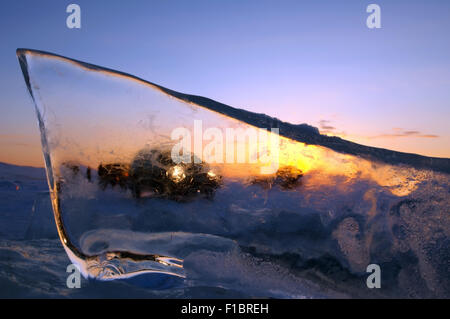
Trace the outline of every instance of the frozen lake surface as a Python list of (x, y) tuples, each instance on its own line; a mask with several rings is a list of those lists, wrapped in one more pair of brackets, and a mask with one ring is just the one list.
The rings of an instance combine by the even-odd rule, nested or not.
[[(358, 220), (366, 217), (353, 214), (336, 221), (328, 229), (317, 219), (312, 218), (301, 220), (288, 215), (273, 220), (279, 228), (295, 227), (295, 223), (304, 223), (296, 228), (302, 234), (293, 237), (304, 252), (303, 256), (290, 253), (263, 253), (241, 246), (234, 249), (206, 253), (198, 252), (185, 260), (185, 267), (190, 270), (186, 280), (179, 280), (161, 275), (153, 275), (126, 281), (105, 282), (82, 280), (80, 289), (70, 289), (66, 287), (66, 267), (70, 262), (58, 238), (52, 213), (44, 169), (20, 167), (0, 163), (0, 297), (22, 297), (26, 298), (45, 297), (89, 297), (198, 298), (270, 297), (289, 298), (378, 297), (449, 297), (449, 240), (447, 234), (448, 228), (448, 206), (443, 206), (448, 200), (448, 192), (444, 198), (435, 193), (431, 204), (424, 205), (424, 200), (402, 199), (397, 206), (391, 207), (386, 216), (380, 217), (381, 223), (369, 246), (369, 257), (383, 261), (383, 288), (376, 291), (367, 289), (365, 285), (366, 274), (357, 261), (365, 258), (364, 233)], [(325, 243), (333, 243), (324, 248)], [(301, 245), (311, 245), (310, 249)], [(287, 222), (282, 225), (283, 217)]]

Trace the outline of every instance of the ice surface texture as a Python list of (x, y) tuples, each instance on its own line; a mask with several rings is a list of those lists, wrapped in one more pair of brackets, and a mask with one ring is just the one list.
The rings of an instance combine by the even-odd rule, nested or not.
[[(449, 159), (437, 159), (362, 146), (336, 138), (324, 136), (308, 125), (292, 125), (267, 116), (233, 108), (205, 98), (182, 94), (126, 74), (44, 52), (20, 49), (18, 55), (27, 85), (36, 106), (52, 203), (59, 235), (70, 259), (79, 265), (85, 276), (105, 280), (131, 278), (139, 274), (163, 274), (184, 278), (183, 285), (190, 287), (220, 287), (252, 296), (296, 297), (323, 296), (450, 297), (450, 276)], [(294, 179), (286, 179), (282, 173), (272, 177), (262, 176), (250, 165), (203, 163), (198, 167), (184, 167), (185, 172), (196, 171), (188, 176), (201, 182), (176, 188), (163, 178), (174, 166), (161, 155), (155, 163), (154, 151), (163, 154), (175, 144), (170, 133), (179, 126), (193, 130), (194, 120), (201, 120), (204, 128), (279, 128), (281, 137), (280, 150), (280, 167), (301, 173)], [(382, 271), (382, 290), (369, 290), (366, 286), (366, 266), (372, 263), (380, 264)], [(202, 179), (210, 169), (220, 175), (220, 183)], [(203, 196), (191, 194), (193, 184)]]

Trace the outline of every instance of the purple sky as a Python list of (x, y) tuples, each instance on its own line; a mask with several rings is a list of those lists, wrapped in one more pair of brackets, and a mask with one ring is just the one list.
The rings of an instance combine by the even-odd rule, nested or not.
[[(267, 114), (294, 123), (308, 123), (318, 127), (323, 133), (334, 134), (364, 144), (433, 156), (450, 157), (450, 10), (450, 1), (381, 0), (277, 1), (246, 0), (162, 1), (45, 1), (5, 0), (0, 2), (0, 83), (1, 87), (0, 120), (0, 161), (35, 166), (43, 165), (37, 126), (32, 103), (27, 94), (15, 53), (15, 48), (24, 47), (48, 51), (129, 73), (178, 91), (205, 96), (233, 106)], [(80, 4), (82, 14), (82, 29), (75, 30), (66, 28), (66, 6), (71, 3)], [(367, 29), (365, 22), (367, 17), (366, 8), (372, 2), (381, 6), (382, 29)]]

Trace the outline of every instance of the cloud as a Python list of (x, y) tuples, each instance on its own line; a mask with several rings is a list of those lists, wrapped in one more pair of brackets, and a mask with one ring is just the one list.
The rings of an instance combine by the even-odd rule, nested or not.
[(342, 138), (346, 138), (347, 136), (346, 132), (344, 131), (339, 131), (335, 126), (331, 125), (332, 121), (328, 120), (320, 120), (319, 123), (320, 133), (323, 134), (331, 136), (337, 136)]
[(404, 130), (401, 128), (393, 128), (393, 132), (391, 133), (387, 133), (369, 137), (369, 139), (386, 138), (399, 138), (406, 137), (425, 138), (437, 138), (440, 136), (433, 134), (425, 134), (419, 131), (415, 130)]
[(337, 129), (333, 126), (332, 126), (328, 124), (332, 121), (326, 120), (321, 120), (320, 119), (319, 124), (321, 131), (326, 132), (328, 132), (336, 130)]
[(36, 139), (34, 136), (21, 134), (0, 134), (0, 147), (2, 148), (5, 146), (11, 147), (11, 146), (15, 147), (19, 146), (20, 147), (34, 147), (32, 148), (39, 147), (40, 149), (39, 139)]

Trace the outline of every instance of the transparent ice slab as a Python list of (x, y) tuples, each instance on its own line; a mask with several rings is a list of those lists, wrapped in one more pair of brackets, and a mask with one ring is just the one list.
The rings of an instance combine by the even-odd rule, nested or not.
[[(309, 266), (319, 272), (327, 272), (318, 266), (330, 259), (338, 265), (339, 270), (365, 285), (363, 277), (367, 264), (378, 263), (386, 266), (386, 273), (395, 278), (388, 286), (401, 294), (410, 291), (426, 294), (431, 287), (441, 295), (448, 294), (449, 273), (445, 268), (449, 245), (449, 174), (402, 165), (388, 165), (288, 138), (281, 129), (280, 135), (252, 126), (263, 116), (239, 110), (213, 107), (180, 98), (180, 94), (127, 74), (44, 52), (22, 49), (17, 52), (28, 89), (35, 103), (53, 208), (59, 236), (71, 261), (79, 266), (84, 276), (104, 280), (129, 278), (140, 274), (159, 273), (186, 278), (186, 284), (201, 284), (239, 289), (251, 285), (242, 259), (265, 260), (275, 265), (283, 265), (287, 255), (295, 260), (282, 279), (275, 266), (266, 272), (257, 285), (276, 286), (281, 296), (299, 294), (286, 277), (302, 277)], [(180, 140), (171, 138), (175, 129), (184, 128), (194, 135), (201, 121), (201, 130), (254, 129), (267, 132), (269, 142), (275, 135), (277, 143), (253, 143), (247, 139), (231, 142), (237, 150), (239, 142), (247, 154), (245, 163), (219, 163), (204, 156), (206, 141), (199, 147), (192, 146), (192, 158), (201, 158), (199, 165), (179, 171), (175, 164), (167, 160), (167, 155)], [(271, 170), (274, 161), (249, 161), (263, 150), (272, 155), (277, 147), (276, 170)], [(335, 283), (346, 291), (349, 284), (360, 295), (362, 288), (348, 280)], [(158, 173), (179, 179), (154, 181), (155, 166)], [(342, 275), (324, 274), (336, 282)], [(226, 141), (223, 146), (224, 159), (228, 150)], [(408, 276), (415, 276), (416, 282), (412, 284)]]

